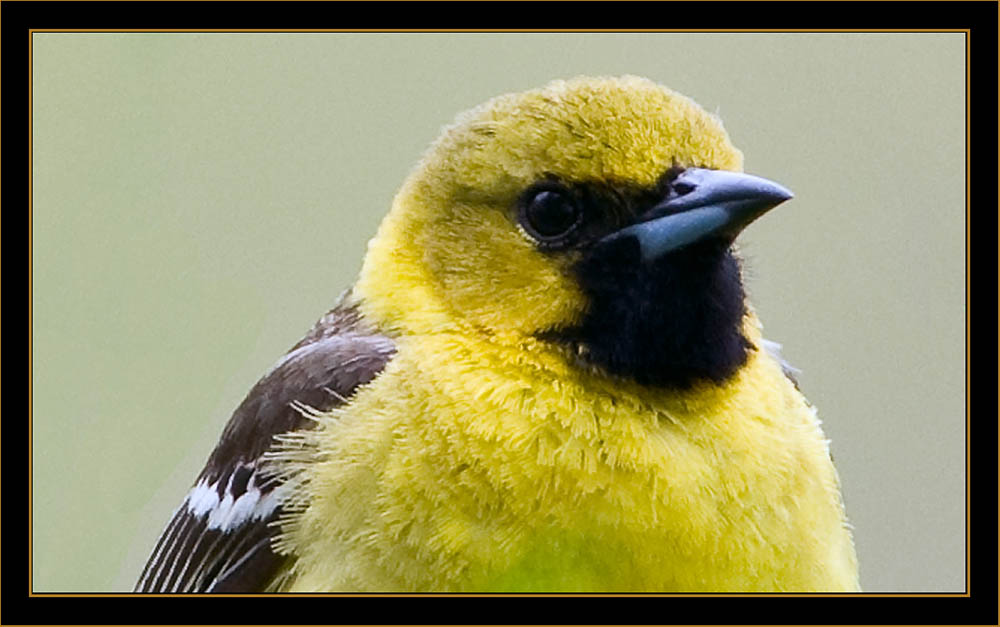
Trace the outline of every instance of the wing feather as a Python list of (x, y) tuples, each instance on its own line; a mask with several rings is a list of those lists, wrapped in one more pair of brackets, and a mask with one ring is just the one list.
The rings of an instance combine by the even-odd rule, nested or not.
[(765, 339), (762, 339), (763, 346), (768, 354), (779, 363), (785, 376), (795, 385), (796, 389), (799, 389), (798, 378), (801, 374), (801, 370), (793, 366), (785, 360), (781, 352), (782, 344)]
[(258, 382), (235, 411), (199, 477), (161, 535), (136, 585), (135, 592), (248, 592), (265, 590), (280, 572), (285, 559), (271, 549), (271, 539), (277, 531), (270, 523), (279, 517), (283, 498), (282, 483), (263, 465), (263, 454), (271, 448), (277, 435), (312, 427), (313, 423), (299, 410), (303, 405), (323, 412), (344, 403), (358, 387), (379, 374), (396, 350), (392, 340), (364, 325), (355, 305), (344, 299), (329, 312)]

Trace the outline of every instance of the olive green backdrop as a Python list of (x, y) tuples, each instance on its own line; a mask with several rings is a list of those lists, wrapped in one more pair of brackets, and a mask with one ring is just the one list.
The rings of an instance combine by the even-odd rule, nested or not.
[(581, 74), (639, 74), (670, 86), (721, 115), (750, 172), (775, 179), (798, 195), (747, 230), (741, 239), (749, 273), (749, 290), (769, 337), (784, 344), (786, 357), (802, 370), (801, 386), (820, 411), (842, 479), (866, 591), (963, 591), (965, 584), (965, 43), (964, 34), (570, 34), (241, 34), (133, 34), (35, 33), (33, 41), (32, 376), (33, 480), (33, 589), (37, 591), (129, 591), (159, 532), (197, 474), (225, 421), (253, 383), (354, 280), (368, 241), (400, 183), (426, 146), (455, 114), (495, 95)]

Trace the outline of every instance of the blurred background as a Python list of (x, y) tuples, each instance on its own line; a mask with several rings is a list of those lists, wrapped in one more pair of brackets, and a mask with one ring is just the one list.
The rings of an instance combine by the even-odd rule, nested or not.
[(37, 592), (129, 591), (170, 512), (179, 505), (231, 413), (260, 375), (303, 334), (355, 278), (366, 246), (404, 177), (441, 128), (458, 113), (496, 95), (578, 75), (640, 74), (681, 92), (722, 117), (734, 143), (745, 152), (745, 171), (775, 179), (797, 196), (741, 235), (751, 297), (770, 339), (783, 343), (786, 358), (803, 371), (799, 385), (818, 408), (840, 473), (866, 591), (963, 591), (965, 586), (965, 35), (960, 33), (812, 34), (602, 33), (320, 33), (312, 34), (34, 33), (33, 44), (32, 371), (33, 590)]

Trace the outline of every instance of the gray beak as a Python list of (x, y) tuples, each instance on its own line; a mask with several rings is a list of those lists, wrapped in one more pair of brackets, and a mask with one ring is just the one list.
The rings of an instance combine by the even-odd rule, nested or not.
[(667, 197), (648, 212), (642, 221), (615, 232), (604, 239), (609, 240), (629, 236), (635, 237), (640, 243), (643, 260), (648, 262), (693, 243), (709, 238), (734, 239), (746, 226), (772, 208), (793, 197), (792, 193), (781, 185), (760, 177), (728, 171), (688, 168), (672, 182)]

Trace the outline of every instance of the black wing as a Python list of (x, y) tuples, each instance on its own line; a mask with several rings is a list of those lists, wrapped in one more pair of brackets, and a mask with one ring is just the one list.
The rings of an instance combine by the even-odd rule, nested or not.
[(266, 590), (285, 560), (271, 550), (271, 540), (277, 529), (268, 525), (280, 515), (282, 495), (280, 480), (261, 471), (262, 455), (272, 447), (275, 435), (313, 426), (292, 404), (297, 402), (324, 412), (342, 403), (358, 386), (373, 379), (396, 351), (392, 340), (365, 327), (355, 306), (343, 301), (332, 310), (255, 385), (232, 416), (201, 474), (161, 535), (136, 585), (135, 592), (250, 592)]

